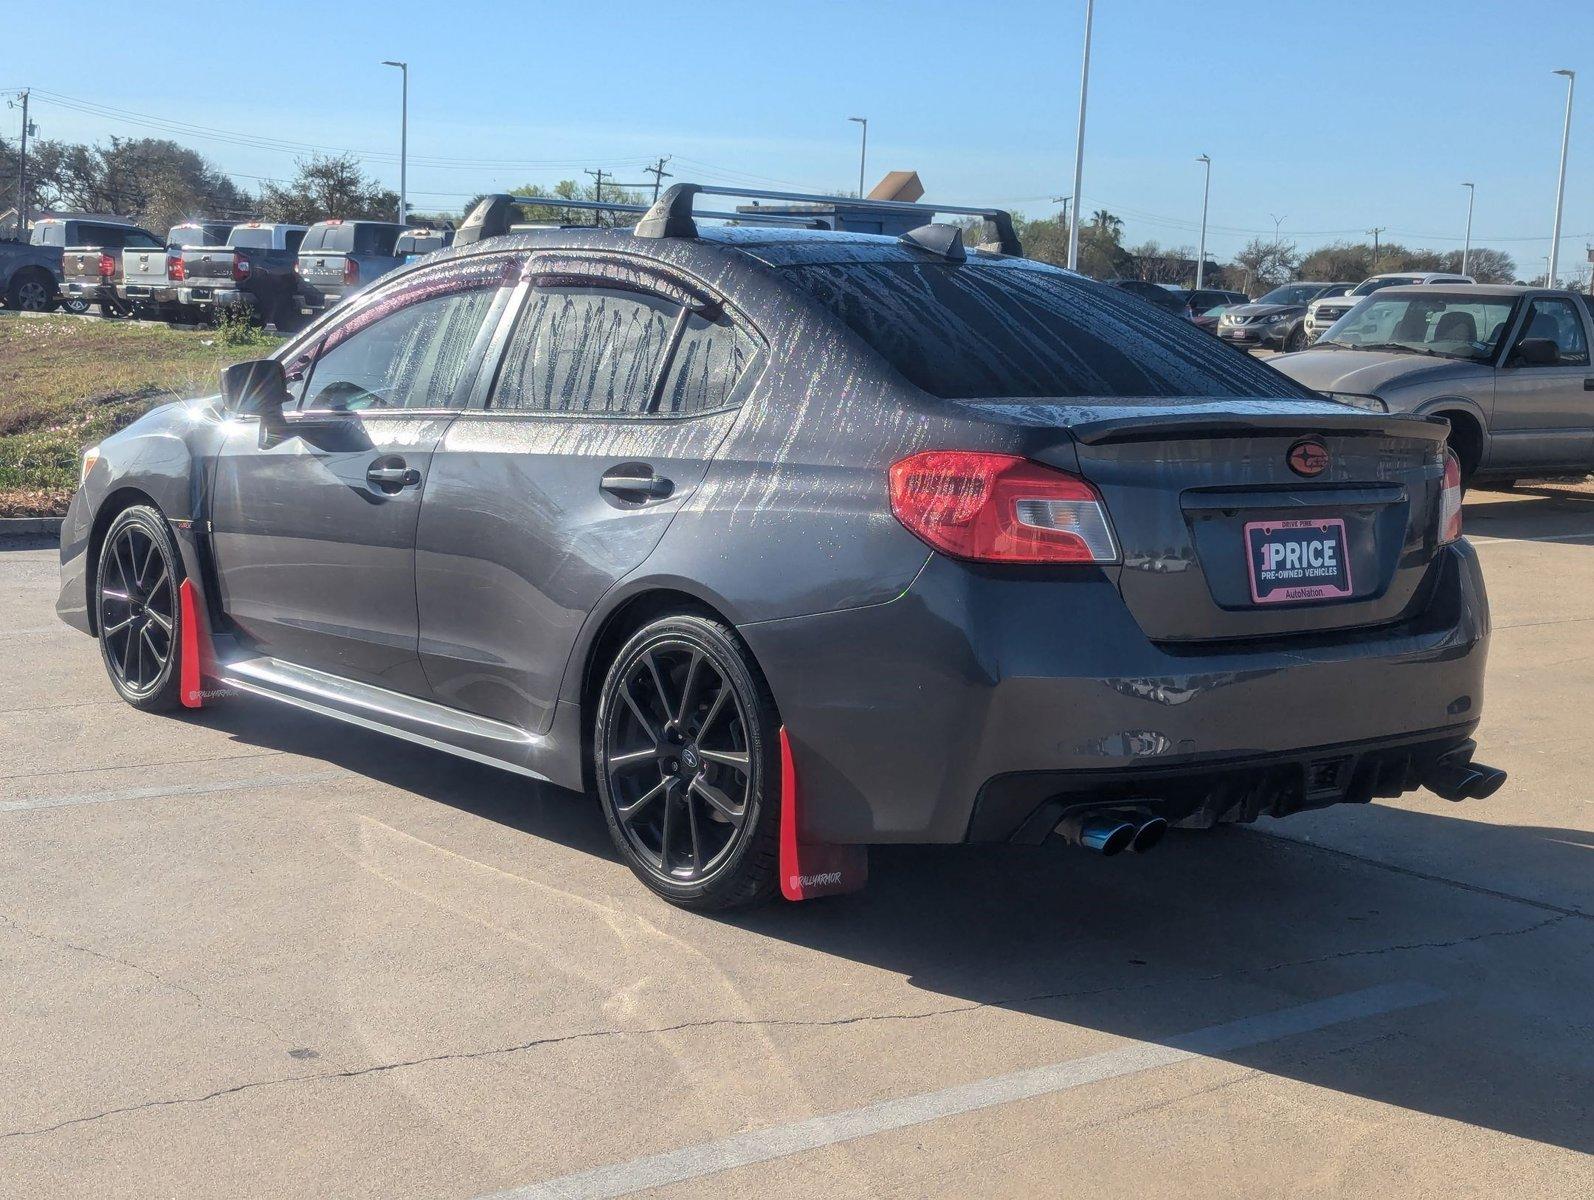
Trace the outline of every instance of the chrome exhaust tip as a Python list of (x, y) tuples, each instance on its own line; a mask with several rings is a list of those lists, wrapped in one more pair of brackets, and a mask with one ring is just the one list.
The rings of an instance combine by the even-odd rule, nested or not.
[(1112, 857), (1131, 847), (1138, 831), (1137, 825), (1114, 814), (1083, 814), (1064, 818), (1058, 823), (1054, 832), (1068, 842), (1089, 849), (1106, 857)]
[(1160, 843), (1168, 829), (1168, 823), (1164, 818), (1153, 816), (1141, 823), (1135, 833), (1130, 846), (1131, 851), (1138, 853), (1145, 853)]

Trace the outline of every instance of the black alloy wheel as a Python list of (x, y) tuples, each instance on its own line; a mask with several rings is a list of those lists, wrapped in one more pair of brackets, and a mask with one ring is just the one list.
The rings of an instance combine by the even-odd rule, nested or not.
[(595, 767), (610, 833), (627, 864), (649, 887), (672, 902), (694, 908), (719, 908), (756, 902), (774, 894), (778, 825), (778, 724), (768, 690), (736, 636), (720, 622), (684, 614), (655, 621), (634, 635), (617, 656), (603, 684), (595, 733)]
[(177, 706), (180, 686), (179, 655), (181, 636), (178, 590), (181, 582), (179, 559), (166, 524), (155, 509), (136, 505), (119, 514), (108, 530), (100, 551), (95, 594), (97, 625), (103, 660), (117, 693), (136, 707), (153, 711)]

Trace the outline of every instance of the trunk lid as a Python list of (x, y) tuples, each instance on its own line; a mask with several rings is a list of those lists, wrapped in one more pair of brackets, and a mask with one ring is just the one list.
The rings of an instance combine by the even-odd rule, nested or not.
[(140, 246), (121, 251), (122, 276), (125, 284), (129, 286), (164, 287), (169, 283), (167, 264), (168, 250)]
[(187, 247), (181, 250), (185, 276), (188, 281), (206, 281), (231, 280), (235, 253), (231, 247)]
[(344, 281), (345, 263), (349, 256), (346, 252), (318, 250), (300, 253), (297, 258), (300, 278), (320, 288), (341, 287)]
[[(1035, 459), (1080, 473), (1100, 489), (1123, 556), (1117, 584), (1127, 607), (1152, 641), (1186, 642), (1273, 637), (1375, 625), (1400, 619), (1415, 603), (1436, 547), (1446, 422), (1429, 418), (1366, 412), (1341, 404), (1298, 399), (1154, 400), (1058, 405), (1048, 411), (1071, 440), (1031, 453)], [(1319, 472), (1306, 478), (1291, 465), (1292, 450), (1304, 441), (1328, 452)], [(1265, 542), (1323, 539), (1288, 561)], [(1320, 577), (1333, 585), (1326, 598), (1296, 599)], [(1295, 588), (1257, 565), (1274, 553)], [(1305, 468), (1315, 466), (1316, 451), (1295, 458)], [(1041, 416), (1034, 403), (1023, 405), (1030, 422)], [(1300, 534), (1283, 533), (1287, 522), (1302, 522)], [(1332, 572), (1311, 565), (1323, 560), (1336, 569)]]

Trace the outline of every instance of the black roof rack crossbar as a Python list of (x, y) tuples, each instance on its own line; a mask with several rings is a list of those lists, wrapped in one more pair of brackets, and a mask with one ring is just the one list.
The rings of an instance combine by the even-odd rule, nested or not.
[(860, 208), (879, 211), (918, 214), (933, 218), (937, 214), (980, 216), (991, 222), (997, 232), (1000, 252), (1021, 257), (1022, 250), (1010, 213), (997, 208), (931, 204), (756, 189), (733, 186), (678, 183), (667, 189), (651, 207), (636, 227), (636, 236), (657, 238), (698, 236), (694, 215), (710, 216), (702, 212), (694, 214), (694, 200), (697, 195), (732, 196), (758, 200), (773, 200), (791, 203), (809, 203)]
[[(625, 202), (598, 201), (556, 197), (493, 194), (483, 197), (456, 231), (455, 245), (466, 245), (508, 232), (514, 222), (513, 208), (539, 206), (559, 209), (644, 215), (651, 211), (648, 205)], [(755, 224), (782, 225), (816, 229), (829, 228), (820, 219), (792, 215), (706, 211), (696, 214), (703, 217)]]

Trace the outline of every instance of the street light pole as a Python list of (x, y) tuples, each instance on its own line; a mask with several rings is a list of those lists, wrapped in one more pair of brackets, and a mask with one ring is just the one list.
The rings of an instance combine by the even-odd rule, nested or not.
[(848, 117), (849, 121), (861, 124), (861, 139), (858, 194), (861, 200), (864, 196), (864, 189), (866, 165), (868, 119), (864, 117)]
[(1469, 195), (1465, 240), (1460, 274), (1468, 274), (1468, 269), (1470, 257), (1470, 242), (1475, 196), (1475, 185), (1471, 182), (1465, 182), (1461, 185), (1468, 189)]
[(402, 77), (401, 92), (401, 142), (400, 165), (400, 189), (398, 211), (398, 223), (402, 225), (407, 223), (407, 62), (385, 60), (380, 64), (400, 69)]
[(1557, 267), (1559, 243), (1561, 232), (1564, 191), (1575, 81), (1575, 71), (1568, 69), (1558, 69), (1553, 73), (1567, 77), (1568, 82), (1563, 137), (1561, 149), (1553, 230), (1548, 263), (1546, 286), (1553, 287)]
[(1197, 263), (1195, 288), (1199, 290), (1203, 287), (1206, 238), (1210, 181), (1211, 160), (1209, 155), (1203, 154), (1195, 159), (1205, 165), (1205, 175), (1201, 229)]
[(1083, 155), (1094, 0), (1086, 0), (1086, 9), (1076, 146), (1073, 198), (1074, 219), (1069, 229), (1067, 268), (1078, 271), (1078, 229), (1080, 223)]

